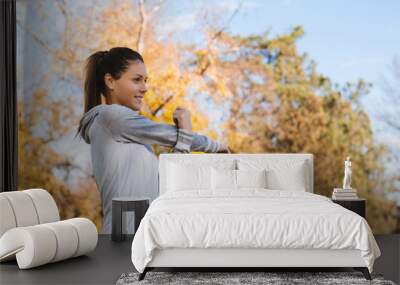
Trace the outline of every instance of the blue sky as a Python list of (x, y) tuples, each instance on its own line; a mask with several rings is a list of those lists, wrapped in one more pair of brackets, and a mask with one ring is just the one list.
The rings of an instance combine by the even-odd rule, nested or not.
[(231, 31), (240, 34), (259, 33), (271, 27), (272, 34), (285, 32), (295, 25), (300, 25), (304, 27), (305, 35), (299, 42), (300, 50), (309, 53), (318, 64), (318, 70), (330, 76), (335, 81), (342, 83), (349, 80), (355, 80), (360, 77), (372, 81), (379, 79), (387, 70), (395, 55), (400, 56), (400, 1), (344, 1), (340, 0), (330, 1), (302, 0), (285, 0), (281, 1), (252, 1), (248, 8), (237, 16), (231, 24)]
[(196, 17), (196, 13), (203, 8), (216, 11), (221, 14), (221, 24), (242, 3), (239, 12), (228, 26), (228, 30), (233, 33), (242, 35), (259, 34), (269, 29), (273, 35), (289, 32), (291, 28), (297, 25), (303, 26), (306, 35), (298, 42), (301, 51), (309, 53), (312, 58), (316, 60), (320, 71), (330, 76), (334, 81), (342, 83), (349, 80), (355, 80), (361, 77), (367, 79), (375, 80), (388, 70), (388, 67), (395, 56), (400, 56), (400, 1), (390, 0), (381, 1), (362, 0), (345, 1), (341, 0), (329, 1), (305, 0), (283, 0), (279, 1), (263, 0), (227, 0), (217, 1), (208, 0), (204, 1), (171, 1), (176, 5), (170, 6), (171, 17), (167, 24), (172, 29), (179, 29), (188, 31), (191, 37)]
[[(247, 1), (229, 0), (216, 1), (209, 0), (205, 1), (172, 1), (175, 5), (169, 6), (170, 17), (162, 29), (179, 31), (182, 38), (186, 36), (193, 40), (199, 11), (208, 9), (221, 16), (219, 20), (222, 26), (227, 25), (229, 31), (235, 34), (245, 35), (262, 33), (269, 29), (271, 36), (288, 32), (295, 26), (300, 25), (304, 28), (305, 34), (298, 42), (298, 46), (301, 52), (307, 52), (310, 58), (316, 61), (318, 71), (330, 77), (333, 82), (342, 84), (347, 81), (354, 82), (361, 78), (373, 84), (370, 94), (363, 99), (364, 106), (372, 118), (374, 130), (380, 140), (397, 144), (400, 148), (400, 143), (397, 134), (388, 133), (383, 130), (384, 126), (374, 116), (375, 109), (383, 95), (383, 78), (390, 73), (390, 67), (395, 57), (400, 57), (400, 1), (388, 0), (383, 1), (361, 0), (346, 1), (342, 0), (328, 1), (306, 0), (284, 0), (280, 1), (262, 0), (251, 0)], [(239, 4), (240, 10), (228, 25), (226, 21)]]
[(343, 83), (347, 81), (356, 82), (360, 77), (372, 83), (373, 87), (370, 94), (363, 100), (365, 108), (370, 114), (373, 121), (373, 127), (378, 138), (383, 141), (394, 141), (400, 147), (396, 134), (389, 134), (384, 131), (384, 127), (374, 115), (374, 107), (378, 105), (383, 94), (382, 86), (384, 77), (389, 73), (391, 63), (396, 56), (400, 58), (400, 1), (377, 1), (367, 0), (345, 1), (341, 0), (329, 1), (303, 0), (284, 0), (282, 1), (253, 1), (249, 8), (235, 18), (231, 25), (232, 32), (242, 34), (259, 33), (266, 29), (271, 28), (272, 34), (284, 32), (296, 25), (302, 25), (306, 35), (298, 42), (300, 51), (306, 52), (315, 60), (319, 71), (329, 76), (334, 82)]

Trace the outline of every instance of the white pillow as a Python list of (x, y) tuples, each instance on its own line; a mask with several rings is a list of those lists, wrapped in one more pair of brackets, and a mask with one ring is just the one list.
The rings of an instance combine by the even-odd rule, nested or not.
[(236, 190), (236, 170), (230, 169), (217, 169), (213, 167), (212, 170), (212, 189), (215, 190), (219, 190), (223, 189), (228, 190)]
[(285, 175), (274, 170), (270, 170), (272, 171), (268, 171), (268, 188), (274, 190), (282, 190), (299, 191), (306, 192), (305, 185), (303, 178), (299, 176), (294, 179), (295, 175)]
[(302, 160), (294, 161), (282, 159), (275, 159), (277, 160), (265, 162), (261, 160), (254, 161), (248, 160), (238, 160), (238, 168), (241, 170), (250, 170), (250, 171), (266, 169), (267, 183), (267, 189), (276, 190), (282, 190), (301, 191), (305, 192), (307, 188), (309, 183), (307, 177), (308, 170), (306, 161)]
[(291, 171), (286, 171), (278, 169), (269, 169), (267, 172), (268, 189), (280, 190), (301, 191), (306, 192), (306, 179), (305, 162), (294, 165), (290, 170)]
[(237, 170), (235, 171), (237, 176), (237, 188), (266, 188), (268, 187), (267, 180), (267, 172), (266, 168), (261, 170)]
[(265, 169), (261, 170), (238, 170), (220, 169), (212, 168), (212, 186), (213, 190), (221, 191), (222, 190), (237, 190), (243, 188), (267, 188), (267, 177)]
[(168, 167), (168, 171), (167, 186), (166, 184), (167, 191), (175, 191), (196, 190), (200, 189), (209, 190), (211, 189), (211, 167), (205, 166), (195, 166), (191, 165), (189, 166), (170, 162), (167, 166)]

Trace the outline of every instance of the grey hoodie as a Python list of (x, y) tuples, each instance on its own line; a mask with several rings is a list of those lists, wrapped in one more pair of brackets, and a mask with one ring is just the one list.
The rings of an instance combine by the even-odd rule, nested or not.
[[(205, 136), (180, 129), (173, 125), (158, 123), (152, 121), (129, 108), (118, 104), (106, 105), (102, 104), (93, 108), (84, 114), (80, 134), (86, 143), (90, 144), (93, 173), (101, 196), (103, 212), (103, 222), (102, 233), (111, 234), (111, 215), (112, 199), (116, 197), (148, 197), (152, 202), (158, 195), (158, 160), (149, 144), (154, 144), (173, 147), (173, 152), (187, 153), (191, 151), (217, 152), (221, 149), (221, 145)], [(133, 233), (134, 227), (133, 214), (128, 213), (126, 219), (128, 233)]]

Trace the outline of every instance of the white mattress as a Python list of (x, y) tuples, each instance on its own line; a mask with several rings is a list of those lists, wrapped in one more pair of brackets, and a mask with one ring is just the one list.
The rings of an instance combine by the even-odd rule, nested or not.
[(256, 189), (249, 189), (240, 191), (215, 193), (211, 196), (203, 192), (194, 191), (168, 192), (156, 199), (151, 205), (140, 225), (132, 243), (132, 262), (138, 271), (142, 272), (152, 259), (156, 249), (180, 248), (243, 248), (266, 249), (338, 249), (359, 250), (362, 258), (371, 272), (374, 261), (380, 254), (378, 246), (366, 221), (360, 216), (332, 202), (326, 197), (306, 192), (285, 191)]

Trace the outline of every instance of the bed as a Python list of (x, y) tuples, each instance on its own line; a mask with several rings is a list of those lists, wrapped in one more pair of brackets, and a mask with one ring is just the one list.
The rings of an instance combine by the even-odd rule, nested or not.
[(152, 202), (135, 235), (132, 244), (132, 263), (140, 273), (139, 280), (143, 279), (147, 271), (160, 267), (233, 267), (238, 268), (255, 267), (351, 267), (363, 272), (365, 278), (370, 280), (374, 261), (381, 254), (366, 220), (360, 216), (332, 202), (329, 198), (319, 195), (313, 194), (313, 154), (160, 154), (159, 173), (160, 196)]

